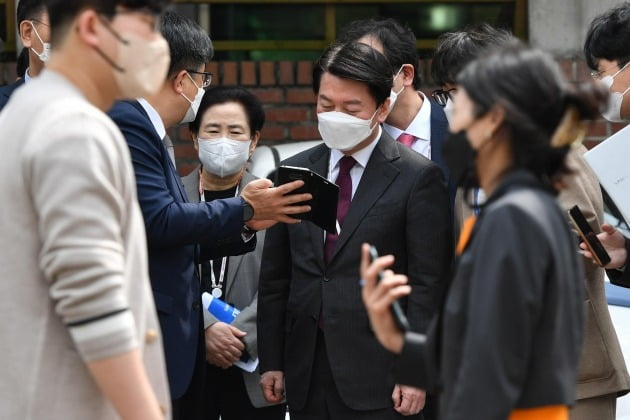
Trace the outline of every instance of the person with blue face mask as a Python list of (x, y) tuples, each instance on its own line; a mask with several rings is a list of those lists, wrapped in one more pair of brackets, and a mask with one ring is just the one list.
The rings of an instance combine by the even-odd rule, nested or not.
[(357, 272), (361, 242), (372, 241), (381, 252), (394, 252), (399, 256), (397, 267), (409, 275), (414, 286), (414, 297), (400, 302), (410, 324), (422, 331), (437, 307), (453, 251), (448, 195), (442, 172), (437, 165), (394, 139), (379, 125), (388, 117), (394, 70), (385, 56), (365, 43), (350, 42), (331, 45), (317, 61), (313, 73), (313, 88), (316, 95), (318, 127), (324, 143), (287, 159), (283, 165), (307, 168), (338, 185), (337, 230), (325, 231), (311, 222), (273, 227), (267, 232), (261, 264), (258, 305), (258, 338), (262, 389), (267, 402), (280, 402), (286, 396), (292, 420), (313, 419), (337, 419), (394, 420), (403, 415), (421, 419), (425, 396), (422, 390), (394, 383), (386, 372), (392, 356), (379, 348), (367, 323), (367, 316), (361, 302)]
[[(256, 317), (257, 319), (258, 281), (264, 241), (264, 231), (258, 233), (255, 251), (241, 256), (220, 257), (199, 263), (202, 291), (231, 304), (241, 311), (230, 325), (221, 321), (208, 312), (204, 310), (206, 347), (206, 376), (204, 398), (205, 420), (241, 420), (284, 420), (286, 412), (286, 403), (271, 404), (264, 399), (259, 383), (260, 374), (258, 369), (248, 372), (235, 365), (240, 359), (256, 360), (258, 356)], [(185, 188), (191, 202), (210, 202), (214, 200), (238, 196), (245, 186), (257, 178), (247, 171), (249, 157), (253, 153), (260, 138), (265, 118), (263, 107), (252, 93), (241, 87), (219, 86), (208, 90), (203, 98), (196, 118), (189, 126), (201, 166), (182, 179)]]
[(50, 56), (50, 36), (51, 38), (49, 18), (47, 11), (46, 2), (43, 0), (22, 0), (18, 3), (17, 10), (18, 31), (22, 43), (27, 50), (28, 62), (27, 68), (23, 77), (13, 83), (0, 87), (0, 112), (15, 90), (39, 75), (43, 69)]

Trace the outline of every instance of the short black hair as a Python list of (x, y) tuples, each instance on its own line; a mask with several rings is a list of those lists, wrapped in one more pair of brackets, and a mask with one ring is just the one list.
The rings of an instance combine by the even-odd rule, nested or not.
[(256, 131), (261, 131), (265, 121), (265, 113), (261, 104), (257, 97), (245, 88), (238, 86), (217, 86), (207, 90), (204, 95), (194, 121), (189, 123), (189, 128), (192, 133), (198, 134), (203, 116), (207, 110), (213, 106), (232, 102), (240, 104), (244, 108), (252, 137)]
[(603, 58), (612, 61), (616, 60), (621, 67), (630, 61), (630, 2), (625, 2), (613, 8), (594, 18), (589, 27), (586, 37), (584, 47), (584, 52), (587, 65), (593, 70), (597, 70), (599, 59)]
[(348, 43), (334, 43), (326, 49), (313, 68), (313, 91), (318, 95), (322, 76), (326, 72), (341, 78), (365, 83), (368, 87), (370, 93), (378, 107), (390, 96), (393, 80), (392, 66), (385, 56), (368, 45), (356, 42)]
[(580, 119), (598, 117), (600, 108), (607, 102), (608, 93), (604, 86), (591, 83), (572, 85), (567, 82), (554, 59), (548, 54), (540, 50), (525, 46), (519, 42), (512, 42), (480, 56), (466, 66), (458, 76), (457, 82), (466, 92), (474, 104), (475, 117), (480, 117), (496, 106), (500, 106), (506, 113), (502, 128), (506, 130), (511, 143), (513, 156), (513, 167), (525, 169), (532, 173), (551, 188), (562, 174), (570, 172), (565, 163), (565, 159), (570, 147), (566, 145), (562, 147), (556, 147), (550, 143), (568, 109), (575, 108)]
[(42, 14), (46, 12), (47, 9), (46, 4), (46, 0), (20, 0), (18, 4), (16, 13), (17, 17), (17, 24), (19, 28), (20, 23), (24, 21), (35, 20), (41, 19)]
[(171, 59), (168, 75), (171, 76), (182, 70), (195, 69), (207, 63), (212, 59), (214, 52), (211, 40), (206, 32), (197, 23), (185, 16), (174, 11), (169, 10), (163, 14), (161, 21), (161, 31), (169, 46)]
[(348, 42), (357, 41), (365, 36), (370, 36), (380, 41), (383, 48), (383, 53), (389, 61), (395, 73), (405, 64), (411, 64), (414, 69), (414, 78), (413, 85), (416, 90), (420, 89), (422, 78), (418, 68), (419, 58), (416, 43), (416, 37), (414, 33), (407, 25), (403, 25), (394, 19), (390, 18), (370, 18), (372, 19), (357, 20), (350, 23), (343, 28), (337, 40), (339, 42)]
[(476, 58), (485, 50), (489, 48), (501, 45), (514, 41), (515, 37), (509, 31), (493, 27), (487, 24), (475, 25), (460, 31), (444, 33), (438, 39), (438, 44), (434, 53), (431, 66), (431, 72), (434, 83), (439, 86), (456, 83), (457, 74), (470, 62)]
[(80, 12), (86, 9), (92, 9), (101, 14), (107, 17), (113, 17), (118, 6), (133, 10), (146, 10), (155, 14), (161, 14), (172, 0), (45, 0), (49, 15), (53, 44), (61, 37), (64, 32), (64, 26), (68, 25)]
[(23, 48), (18, 56), (16, 63), (16, 73), (19, 78), (24, 78), (27, 70), (29, 66), (29, 53), (27, 48)]

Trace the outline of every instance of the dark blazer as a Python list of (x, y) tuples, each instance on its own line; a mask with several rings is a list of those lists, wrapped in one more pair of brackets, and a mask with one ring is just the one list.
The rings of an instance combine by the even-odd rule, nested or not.
[(569, 229), (565, 217), (556, 204), (555, 197), (544, 189), (532, 175), (523, 171), (517, 171), (507, 176), (489, 199), (476, 223), (468, 246), (461, 256), (442, 311), (440, 335), (430, 334), (426, 339), (408, 332), (403, 351), (396, 364), (394, 377), (400, 382), (415, 386), (427, 386), (428, 377), (419, 372), (431, 372), (432, 357), (429, 352), (437, 339), (440, 343), (440, 415), (449, 420), (471, 419), (502, 420), (507, 418), (512, 410), (553, 405), (570, 405), (574, 402), (579, 358), (581, 353), (584, 305), (582, 257), (576, 252), (576, 238)]
[(431, 131), (431, 160), (437, 164), (443, 172), (445, 179), (449, 180), (449, 170), (443, 158), (442, 152), (443, 144), (448, 134), (449, 125), (443, 107), (438, 104), (432, 99), (427, 96), (428, 99), (431, 106), (431, 115), (430, 119)]
[(179, 176), (147, 114), (137, 101), (116, 103), (108, 114), (118, 124), (128, 144), (135, 173), (139, 201), (144, 217), (149, 255), (149, 273), (163, 336), (171, 395), (175, 399), (181, 396), (188, 388), (195, 363), (199, 337), (203, 328), (201, 322), (200, 283), (196, 266), (200, 253), (205, 258), (239, 254), (253, 250), (256, 244), (255, 238), (244, 244), (241, 234), (243, 225), (242, 203), (239, 197), (205, 203), (189, 203)]
[[(437, 308), (451, 254), (451, 234), (447, 193), (442, 174), (437, 166), (426, 158), (395, 141), (384, 130), (366, 167), (352, 201), (339, 238), (329, 264), (324, 262), (324, 231), (310, 222), (291, 225), (276, 225), (267, 232), (262, 261), (258, 306), (258, 329), (262, 332), (258, 338), (261, 372), (272, 370), (284, 371), (288, 404), (293, 408), (302, 409), (307, 398), (318, 331), (319, 314), (322, 307), (324, 331), (327, 352), (336, 385), (345, 404), (355, 410), (383, 409), (392, 406), (391, 396), (394, 384), (389, 374), (393, 358), (374, 338), (362, 300), (359, 282), (360, 247), (363, 242), (373, 243), (381, 254), (395, 254), (394, 269), (407, 274), (413, 287), (410, 297), (402, 302), (413, 328), (423, 331)], [(284, 161), (287, 165), (308, 167), (326, 178), (328, 169), (330, 150), (324, 145), (319, 145)]]
[(20, 87), (25, 83), (23, 78), (22, 78), (13, 83), (0, 87), (0, 111), (2, 110), (15, 90)]

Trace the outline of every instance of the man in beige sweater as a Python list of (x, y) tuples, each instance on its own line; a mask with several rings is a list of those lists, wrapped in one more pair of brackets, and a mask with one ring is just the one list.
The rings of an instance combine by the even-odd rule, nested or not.
[(0, 250), (0, 306), (2, 313), (0, 352), (3, 359), (0, 368), (0, 419), (156, 419), (170, 417), (169, 398), (160, 333), (148, 278), (144, 225), (136, 198), (136, 190), (128, 149), (119, 130), (103, 113), (116, 99), (151, 94), (163, 83), (168, 65), (168, 47), (155, 27), (166, 0), (89, 0), (48, 0), (53, 51), (48, 69), (35, 81), (14, 94), (0, 115), (0, 136), (4, 158), (0, 168)]

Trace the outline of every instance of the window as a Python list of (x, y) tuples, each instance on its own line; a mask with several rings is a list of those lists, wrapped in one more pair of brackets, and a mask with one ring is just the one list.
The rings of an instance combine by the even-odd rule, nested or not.
[(416, 34), (418, 47), (421, 52), (427, 52), (434, 48), (438, 35), (444, 32), (461, 29), (467, 25), (484, 22), (509, 29), (523, 39), (526, 35), (526, 0), (446, 0), (440, 1), (418, 0), (394, 0), (386, 2), (379, 0), (230, 0), (194, 1), (176, 0), (178, 10), (199, 22), (211, 35), (216, 51), (215, 60), (309, 60), (317, 58), (323, 49), (335, 39), (338, 32), (352, 20), (378, 16), (391, 17), (410, 26)]
[(15, 0), (0, 0), (0, 61), (15, 60), (15, 45), (16, 41), (15, 14)]

